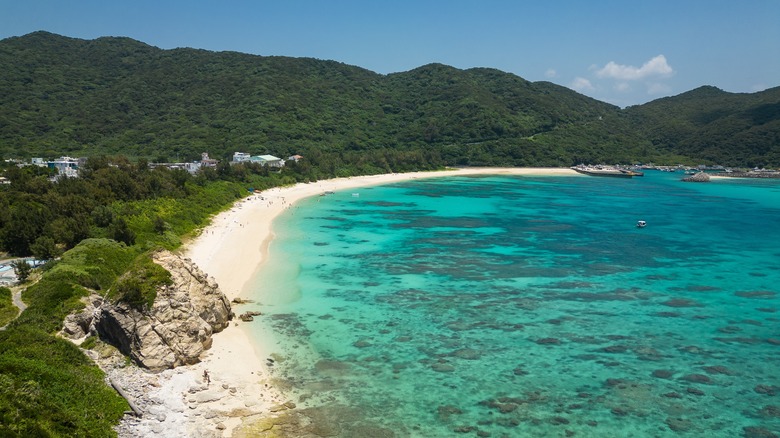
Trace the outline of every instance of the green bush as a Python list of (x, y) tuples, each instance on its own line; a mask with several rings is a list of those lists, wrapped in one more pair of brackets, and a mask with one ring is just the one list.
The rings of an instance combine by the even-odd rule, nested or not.
[(94, 348), (97, 344), (98, 337), (94, 336), (89, 336), (80, 344), (80, 348), (88, 350)]
[(18, 313), (18, 309), (13, 305), (12, 298), (12, 291), (9, 289), (4, 287), (0, 287), (0, 327), (7, 324), (16, 317)]
[(153, 303), (156, 297), (157, 286), (168, 285), (172, 283), (170, 272), (161, 266), (155, 263), (148, 254), (144, 253), (137, 258), (132, 265), (117, 281), (111, 291), (109, 298), (127, 303), (136, 307), (150, 307)]
[(27, 326), (12, 328), (0, 333), (0, 436), (37, 437), (93, 437), (116, 436), (111, 427), (119, 421), (127, 407), (126, 402), (104, 383), (104, 374), (78, 348), (69, 342), (52, 336), (36, 328)]
[(60, 329), (64, 318), (70, 313), (85, 306), (79, 299), (89, 294), (89, 290), (105, 291), (111, 287), (119, 276), (126, 271), (138, 254), (138, 250), (108, 239), (87, 239), (64, 254), (61, 260), (45, 273), (40, 281), (23, 291), (23, 298), (29, 307), (12, 324), (16, 325), (33, 324), (47, 332), (53, 333)]

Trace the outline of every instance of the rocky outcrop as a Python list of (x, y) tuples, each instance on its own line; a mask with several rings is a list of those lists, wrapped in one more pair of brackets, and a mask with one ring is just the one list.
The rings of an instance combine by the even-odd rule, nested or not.
[(80, 313), (68, 316), (61, 334), (71, 338), (80, 338), (88, 333), (96, 334), (103, 340), (113, 345), (140, 365), (155, 371), (198, 362), (201, 354), (211, 346), (212, 334), (226, 328), (233, 316), (230, 304), (214, 280), (198, 269), (191, 261), (166, 251), (160, 251), (153, 256), (154, 261), (171, 272), (172, 284), (158, 288), (156, 299), (151, 307), (139, 309), (124, 303), (110, 303), (95, 295), (89, 297), (86, 308)]
[(689, 182), (708, 182), (710, 181), (710, 177), (707, 173), (703, 172), (699, 172), (691, 176), (683, 178), (682, 181)]

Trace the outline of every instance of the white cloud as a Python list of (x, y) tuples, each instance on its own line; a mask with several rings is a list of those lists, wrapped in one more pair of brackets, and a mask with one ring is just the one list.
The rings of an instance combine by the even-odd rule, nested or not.
[(585, 78), (580, 77), (576, 77), (570, 86), (573, 89), (579, 91), (591, 91), (595, 89), (589, 80)]
[(554, 78), (558, 76), (558, 75), (555, 69), (550, 68), (545, 72), (545, 76), (549, 78)]
[(618, 82), (620, 83), (615, 84), (614, 88), (616, 91), (623, 92), (627, 92), (631, 90), (630, 84), (626, 82)]
[(664, 55), (659, 55), (644, 63), (641, 67), (637, 67), (628, 65), (621, 65), (611, 61), (602, 68), (596, 71), (597, 76), (601, 78), (611, 78), (626, 81), (643, 79), (649, 77), (668, 77), (674, 74), (674, 69), (668, 64)]

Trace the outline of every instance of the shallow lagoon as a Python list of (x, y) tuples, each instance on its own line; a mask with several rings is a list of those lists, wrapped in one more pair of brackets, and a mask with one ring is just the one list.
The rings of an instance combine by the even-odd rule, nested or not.
[[(273, 372), (298, 405), (329, 432), (345, 436), (450, 436), (460, 431), (466, 436), (759, 436), (764, 432), (780, 433), (780, 248), (780, 186), (774, 181), (720, 180), (706, 184), (680, 183), (681, 174), (650, 172), (643, 178), (621, 179), (590, 177), (462, 177), (422, 179), (406, 183), (366, 188), (305, 200), (276, 220), (269, 261), (257, 276), (256, 297), (265, 316), (253, 323), (258, 337), (273, 332), (279, 343)], [(647, 228), (635, 228), (638, 219), (647, 220)]]

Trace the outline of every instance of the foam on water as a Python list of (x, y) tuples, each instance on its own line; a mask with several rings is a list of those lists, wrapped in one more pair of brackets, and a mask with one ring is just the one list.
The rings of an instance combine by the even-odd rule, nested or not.
[[(258, 335), (273, 331), (279, 340), (278, 353), (283, 360), (273, 367), (280, 383), (295, 392), (298, 404), (327, 412), (341, 436), (394, 434), (398, 436), (449, 436), (456, 432), (492, 436), (745, 436), (780, 430), (780, 299), (777, 288), (780, 283), (780, 190), (776, 182), (728, 180), (705, 184), (679, 183), (680, 176), (650, 171), (644, 178), (620, 179), (589, 177), (467, 177), (426, 179), (401, 184), (360, 189), (358, 198), (346, 193), (308, 199), (276, 221), (270, 259), (257, 277), (256, 297), (266, 315), (255, 322)], [(635, 228), (638, 219), (647, 220), (647, 228)]]

